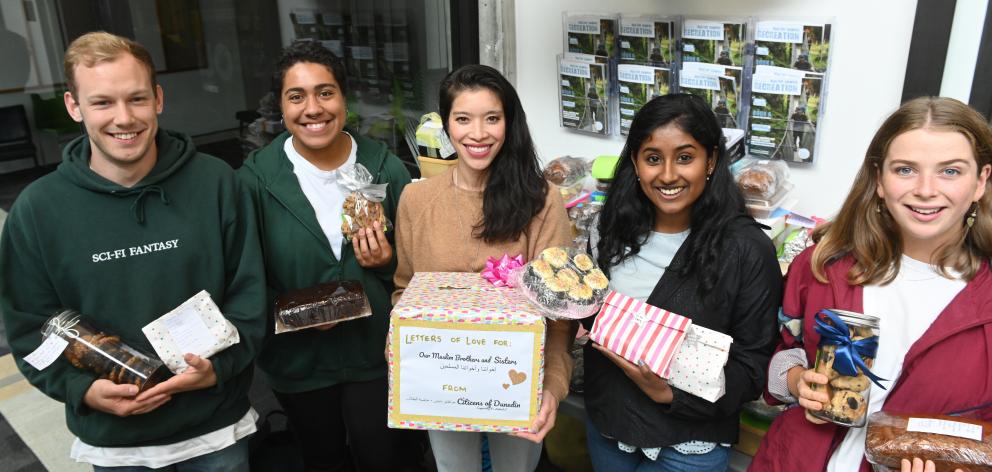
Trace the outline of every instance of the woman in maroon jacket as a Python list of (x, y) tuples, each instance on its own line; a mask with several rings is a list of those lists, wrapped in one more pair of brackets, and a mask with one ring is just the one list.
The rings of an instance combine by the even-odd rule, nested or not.
[[(796, 258), (789, 270), (783, 304), (783, 340), (769, 367), (768, 400), (796, 402), (803, 408), (788, 409), (773, 423), (750, 467), (755, 471), (871, 471), (864, 457), (865, 428), (848, 428), (821, 422), (805, 411), (822, 409), (828, 395), (810, 389), (810, 384), (827, 384), (826, 376), (814, 372), (811, 368), (820, 336), (814, 329), (814, 315), (823, 308), (837, 308), (880, 317), (879, 347), (871, 372), (884, 379), (884, 389), (872, 386), (866, 411), (948, 414), (966, 411), (992, 421), (992, 280), (988, 261), (992, 253), (992, 192), (987, 192), (992, 164), (992, 132), (984, 118), (961, 102), (946, 98), (919, 98), (906, 103), (885, 121), (873, 139), (851, 191), (835, 221), (818, 228), (813, 237), (819, 243)], [(932, 470), (933, 465), (907, 456), (903, 461), (903, 471)]]

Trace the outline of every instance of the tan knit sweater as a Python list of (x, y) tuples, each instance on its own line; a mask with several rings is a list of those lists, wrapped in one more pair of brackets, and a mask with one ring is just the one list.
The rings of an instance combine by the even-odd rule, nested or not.
[[(560, 193), (552, 190), (548, 192), (545, 205), (517, 241), (488, 244), (472, 235), (473, 226), (482, 220), (482, 192), (467, 191), (453, 186), (453, 167), (448, 171), (423, 181), (406, 186), (400, 198), (396, 219), (396, 247), (398, 264), (394, 279), (396, 288), (392, 298), (395, 305), (415, 272), (482, 272), (489, 256), (500, 257), (504, 254), (522, 254), (527, 261), (532, 260), (546, 247), (567, 245), (571, 238), (569, 224)], [(568, 352), (578, 323), (566, 321), (549, 321), (545, 350), (545, 390), (551, 392), (560, 402), (567, 394), (573, 362)]]

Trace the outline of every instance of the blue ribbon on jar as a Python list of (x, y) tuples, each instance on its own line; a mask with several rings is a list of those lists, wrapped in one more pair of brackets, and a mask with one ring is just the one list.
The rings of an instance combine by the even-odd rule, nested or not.
[[(821, 338), (820, 345), (837, 345), (833, 367), (839, 374), (847, 376), (858, 376), (858, 369), (880, 388), (886, 389), (879, 381), (888, 381), (872, 373), (861, 357), (875, 358), (878, 346), (878, 335), (858, 340), (852, 340), (847, 324), (841, 320), (832, 310), (822, 309), (815, 318), (815, 329)], [(833, 324), (833, 326), (822, 319), (821, 315), (827, 317)]]

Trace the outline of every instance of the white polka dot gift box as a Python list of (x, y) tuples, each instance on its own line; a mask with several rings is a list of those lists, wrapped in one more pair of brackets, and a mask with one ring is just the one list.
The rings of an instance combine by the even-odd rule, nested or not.
[(174, 309), (142, 328), (143, 332), (160, 358), (173, 373), (180, 374), (189, 367), (184, 358), (185, 353), (191, 353), (203, 358), (207, 358), (241, 341), (236, 327), (224, 317), (220, 310), (204, 289)]
[(724, 367), (728, 360), (729, 350), (733, 340), (729, 335), (694, 324), (690, 326), (686, 337), (670, 366), (668, 381), (672, 386), (713, 403), (725, 394), (725, 380)]

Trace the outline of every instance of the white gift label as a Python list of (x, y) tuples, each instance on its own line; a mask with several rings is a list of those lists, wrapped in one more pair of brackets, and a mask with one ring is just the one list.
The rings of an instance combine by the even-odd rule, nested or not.
[(162, 321), (182, 353), (200, 353), (209, 351), (218, 342), (204, 323), (198, 311), (194, 307), (189, 307)]
[(416, 326), (398, 326), (400, 376), (399, 381), (399, 409), (398, 414), (402, 415), (526, 421), (531, 411), (534, 359), (535, 336), (533, 332), (493, 331), (481, 331), (454, 329), (435, 329)]
[(49, 335), (39, 347), (28, 355), (23, 359), (38, 370), (43, 370), (49, 366), (61, 355), (68, 345), (68, 341), (56, 335)]
[(983, 436), (982, 426), (968, 423), (937, 419), (929, 418), (916, 418), (909, 418), (906, 430), (909, 432), (918, 432), (931, 433), (958, 437), (981, 441)]

